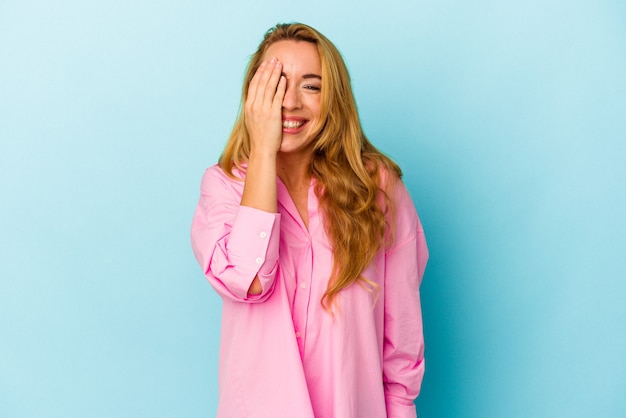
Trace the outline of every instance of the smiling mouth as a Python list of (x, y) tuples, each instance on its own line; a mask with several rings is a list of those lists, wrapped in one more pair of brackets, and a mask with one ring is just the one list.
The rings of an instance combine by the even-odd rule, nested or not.
[(282, 127), (288, 129), (296, 129), (302, 126), (306, 123), (306, 121), (288, 120), (283, 120), (282, 123)]

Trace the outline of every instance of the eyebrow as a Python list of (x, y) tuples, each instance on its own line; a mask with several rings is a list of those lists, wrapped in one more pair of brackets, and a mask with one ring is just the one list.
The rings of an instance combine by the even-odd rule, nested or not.
[[(305, 74), (301, 77), (304, 79), (309, 79), (313, 78), (321, 80), (323, 78), (319, 75), (315, 74), (310, 73), (312, 74)], [(287, 77), (287, 75), (285, 73), (281, 73), (281, 76), (284, 76), (286, 79)]]

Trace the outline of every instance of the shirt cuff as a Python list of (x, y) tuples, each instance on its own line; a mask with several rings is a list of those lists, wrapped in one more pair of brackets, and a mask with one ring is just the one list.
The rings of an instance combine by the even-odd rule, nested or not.
[(264, 294), (267, 289), (267, 284), (272, 281), (279, 255), (280, 225), (280, 214), (267, 212), (246, 206), (240, 206), (234, 221), (227, 246), (231, 262), (243, 270), (259, 275), (263, 288)]
[(387, 395), (385, 396), (387, 415), (388, 418), (417, 418), (417, 413), (416, 408), (414, 402), (391, 395)]

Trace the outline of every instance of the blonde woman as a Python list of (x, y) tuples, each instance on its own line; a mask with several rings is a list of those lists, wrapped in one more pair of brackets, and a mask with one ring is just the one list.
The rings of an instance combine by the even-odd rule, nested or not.
[(419, 288), (428, 256), (423, 230), (411, 200), (400, 178), (400, 168), (370, 143), (361, 128), (346, 66), (336, 47), (314, 28), (301, 24), (280, 24), (269, 30), (250, 61), (243, 88), (242, 109), (218, 165), (208, 168), (202, 180), (201, 195), (192, 224), (192, 247), (206, 277), (223, 300), (218, 417), (325, 418), (416, 417), (414, 400), (418, 395), (424, 371), (423, 341)]

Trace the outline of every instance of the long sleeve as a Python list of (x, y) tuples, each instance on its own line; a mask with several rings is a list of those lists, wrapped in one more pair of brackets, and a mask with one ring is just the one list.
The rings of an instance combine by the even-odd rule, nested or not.
[[(267, 299), (272, 291), (278, 263), (280, 226), (280, 214), (275, 214), (240, 205), (243, 183), (229, 178), (216, 166), (206, 170), (201, 183), (201, 194), (192, 223), (191, 238), (193, 251), (207, 279), (221, 297), (237, 301), (248, 302), (261, 302)], [(256, 276), (258, 276), (263, 289), (261, 294), (248, 297), (247, 290)]]
[(386, 252), (385, 267), (385, 302), (383, 356), (383, 374), (387, 417), (392, 418), (416, 418), (414, 402), (419, 393), (424, 373), (424, 345), (419, 287), (423, 276), (428, 257), (428, 251), (422, 227), (409, 195), (400, 182), (396, 188), (396, 234), (394, 246)]

